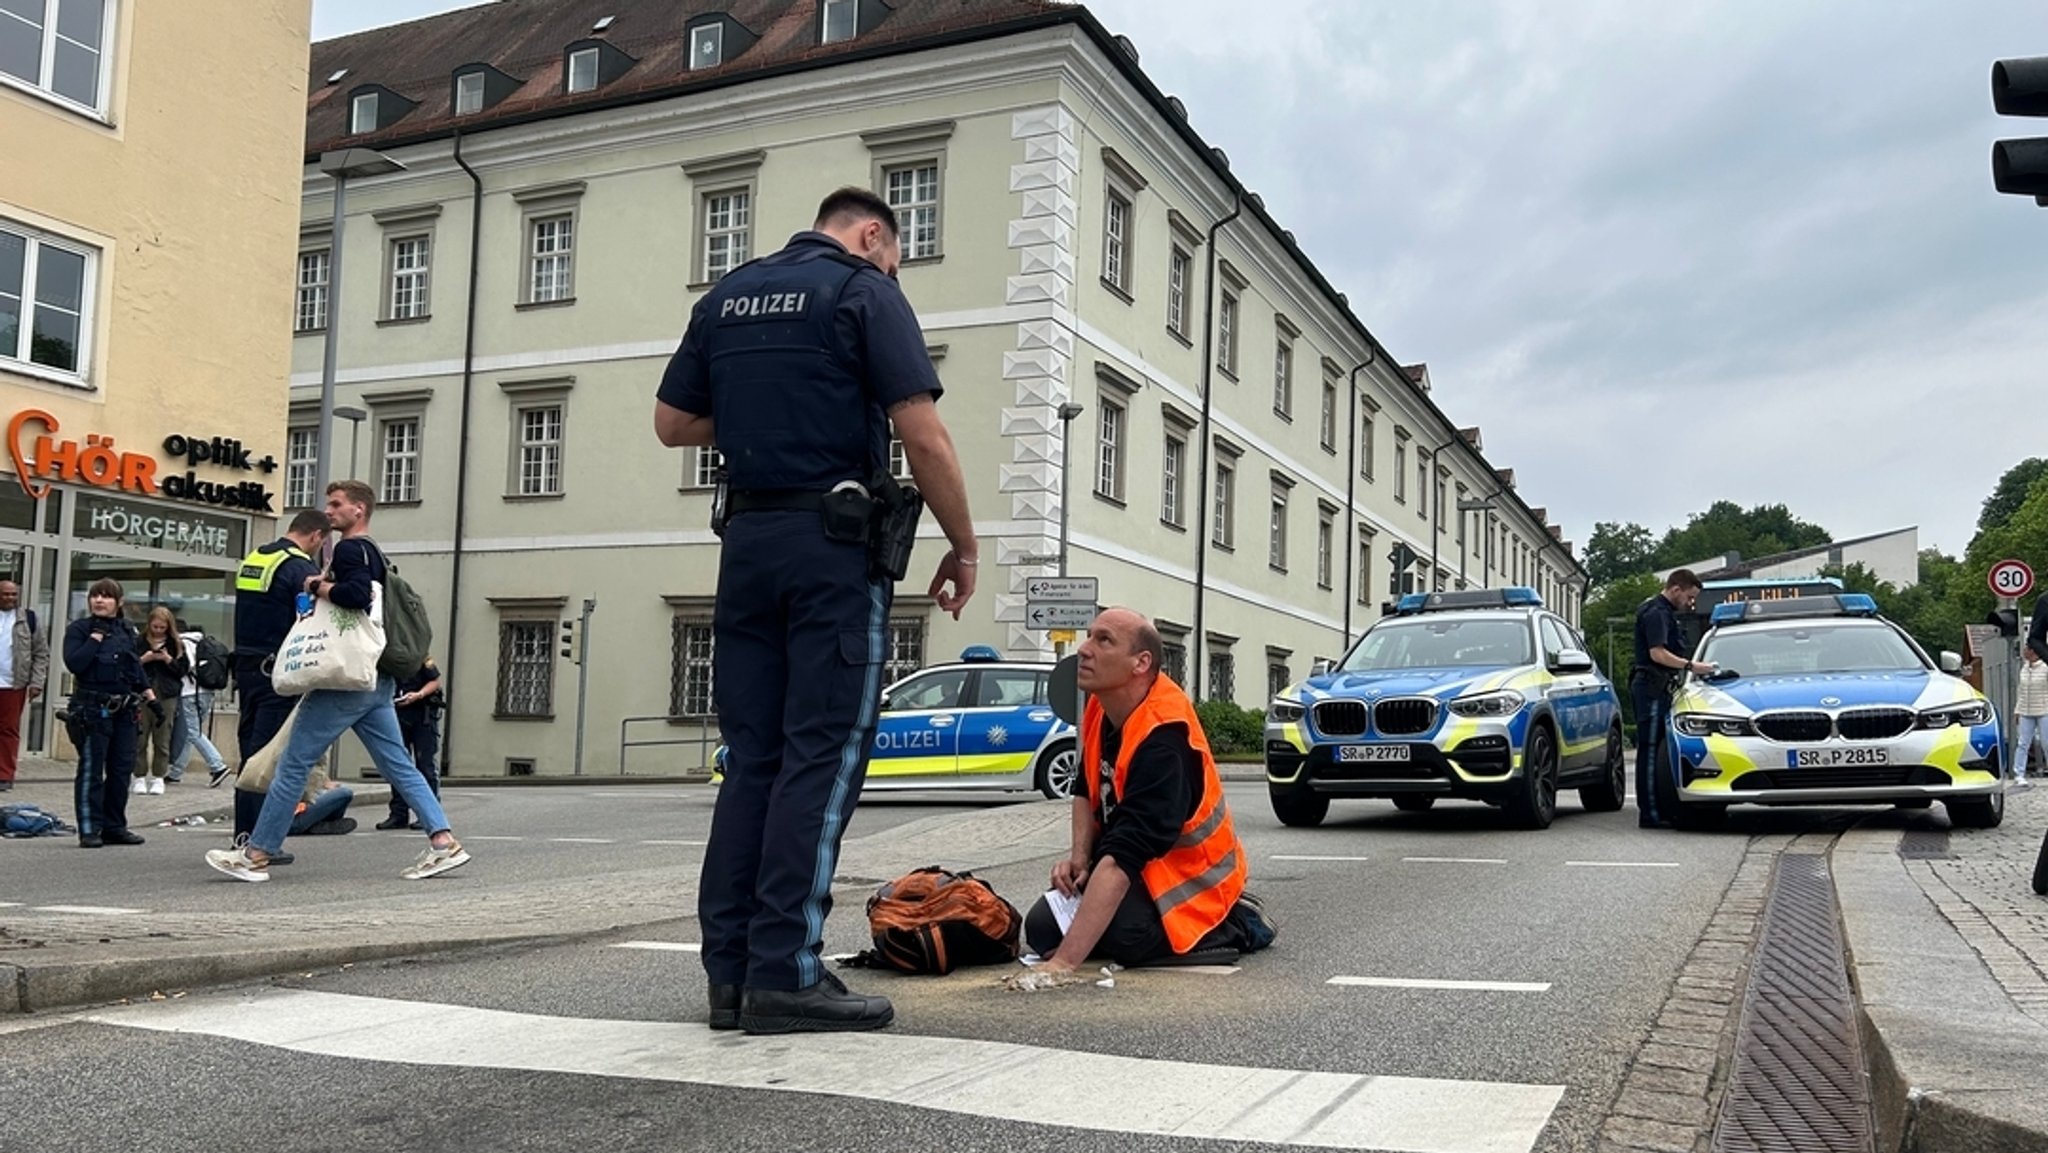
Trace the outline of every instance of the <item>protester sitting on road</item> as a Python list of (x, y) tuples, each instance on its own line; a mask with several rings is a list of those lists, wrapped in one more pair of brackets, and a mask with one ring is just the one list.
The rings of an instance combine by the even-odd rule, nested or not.
[(162, 795), (170, 772), (173, 730), (178, 718), (177, 705), (189, 667), (173, 613), (168, 607), (159, 605), (151, 609), (142, 632), (142, 645), (138, 658), (154, 691), (153, 701), (142, 711), (139, 734), (150, 750), (147, 771), (134, 779), (134, 793)]
[(63, 643), (64, 664), (74, 677), (74, 688), (63, 716), (78, 757), (74, 791), (80, 846), (93, 849), (107, 845), (141, 845), (145, 839), (129, 830), (126, 811), (140, 728), (139, 712), (155, 696), (137, 656), (142, 641), (122, 613), (122, 587), (110, 578), (99, 578), (87, 589), (88, 615), (69, 623)]
[(1031, 950), (1045, 957), (1039, 976), (1073, 975), (1091, 956), (1103, 955), (1125, 966), (1172, 963), (1193, 957), (1226, 959), (1269, 945), (1275, 933), (1255, 898), (1244, 892), (1248, 866), (1203, 729), (1185, 690), (1160, 673), (1163, 639), (1149, 619), (1129, 609), (1111, 608), (1096, 617), (1079, 649), (1078, 684), (1091, 695), (1082, 718), (1084, 793), (1073, 797), (1072, 852), (1052, 868), (1052, 889), (1080, 901), (1064, 931), (1048, 897), (1042, 897), (1025, 917), (1024, 936)]
[(297, 807), (290, 829), (291, 835), (342, 835), (353, 831), (358, 823), (344, 814), (355, 796), (349, 787), (328, 777), (324, 770), (317, 767), (310, 773), (305, 790)]

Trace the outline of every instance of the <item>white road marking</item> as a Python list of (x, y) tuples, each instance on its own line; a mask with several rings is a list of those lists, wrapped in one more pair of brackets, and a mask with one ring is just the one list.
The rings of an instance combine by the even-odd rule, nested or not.
[(1278, 854), (1270, 856), (1270, 860), (1281, 861), (1314, 862), (1364, 862), (1370, 859), (1365, 856), (1335, 856), (1313, 855), (1283, 855)]
[(1327, 984), (1343, 986), (1469, 991), (1531, 992), (1547, 992), (1552, 986), (1546, 982), (1519, 982), (1473, 981), (1338, 976), (1328, 979)]
[(1568, 861), (1564, 863), (1569, 867), (1635, 868), (1679, 868), (1682, 864), (1675, 862), (1640, 862), (1618, 861)]
[(0, 902), (0, 908), (15, 908), (22, 907), (22, 903), (16, 902)]
[[(201, 1034), (331, 1057), (415, 1065), (547, 1071), (846, 1097), (1031, 1124), (1245, 1143), (1257, 1142), (1424, 1153), (1531, 1153), (1565, 1087), (1221, 1065), (1134, 1058), (1006, 1043), (898, 1033), (818, 1034), (792, 1040), (715, 1034), (700, 1024), (563, 1018), (451, 1005), (284, 989), (263, 990), (112, 1008), (89, 1016), (96, 1023), (164, 1032)], [(1087, 1094), (1047, 1093), (1046, 1085), (1090, 1085)]]
[(600, 838), (565, 837), (556, 837), (548, 839), (553, 843), (588, 844), (614, 844), (615, 840)]
[(701, 952), (702, 944), (655, 941), (632, 941), (612, 944), (611, 947), (616, 948), (654, 951)]
[(1229, 965), (1186, 965), (1182, 966), (1168, 966), (1152, 969), (1156, 973), (1181, 973), (1222, 976), (1234, 975), (1241, 971), (1241, 967)]
[(50, 905), (34, 907), (34, 911), (47, 913), (112, 916), (141, 914), (148, 910), (130, 908), (77, 905)]
[(1484, 858), (1434, 857), (1419, 856), (1401, 858), (1405, 863), (1450, 863), (1473, 864), (1498, 864), (1502, 865), (1509, 863), (1504, 859)]
[(644, 840), (638, 843), (645, 845), (672, 846), (703, 847), (708, 843), (702, 840), (658, 840)]

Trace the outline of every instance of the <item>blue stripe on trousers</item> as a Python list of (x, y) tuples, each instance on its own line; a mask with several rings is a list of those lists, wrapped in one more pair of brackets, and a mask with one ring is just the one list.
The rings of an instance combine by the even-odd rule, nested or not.
[[(836, 850), (846, 817), (846, 810), (855, 772), (861, 767), (875, 724), (879, 701), (883, 654), (886, 641), (887, 600), (882, 584), (870, 581), (868, 590), (871, 602), (868, 635), (869, 644), (868, 661), (859, 713), (843, 747), (831, 797), (826, 808), (817, 849), (812, 888), (803, 905), (809, 939), (822, 941), (826, 903), (835, 869)], [(799, 987), (808, 987), (822, 980), (822, 961), (816, 952), (807, 948), (798, 954)]]

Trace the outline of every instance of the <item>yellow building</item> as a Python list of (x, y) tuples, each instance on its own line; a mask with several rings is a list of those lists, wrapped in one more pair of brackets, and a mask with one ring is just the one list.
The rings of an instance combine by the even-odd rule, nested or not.
[[(0, 576), (17, 581), (47, 631), (83, 612), (83, 589), (103, 575), (121, 580), (134, 607), (169, 602), (194, 626), (231, 636), (231, 575), (246, 550), (272, 533), (281, 484), (293, 292), (288, 274), (297, 244), (311, 0), (9, 0), (0, 7), (0, 417), (6, 421), (6, 458), (0, 461)], [(27, 726), (29, 750), (41, 750), (66, 678), (60, 668)]]

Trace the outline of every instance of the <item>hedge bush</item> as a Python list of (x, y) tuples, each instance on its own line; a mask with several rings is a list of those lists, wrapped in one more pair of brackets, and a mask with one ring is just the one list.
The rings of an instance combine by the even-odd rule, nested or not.
[(1196, 704), (1196, 712), (1213, 753), (1223, 755), (1256, 753), (1263, 749), (1264, 733), (1264, 712), (1257, 710), (1240, 708), (1230, 701), (1210, 700)]

